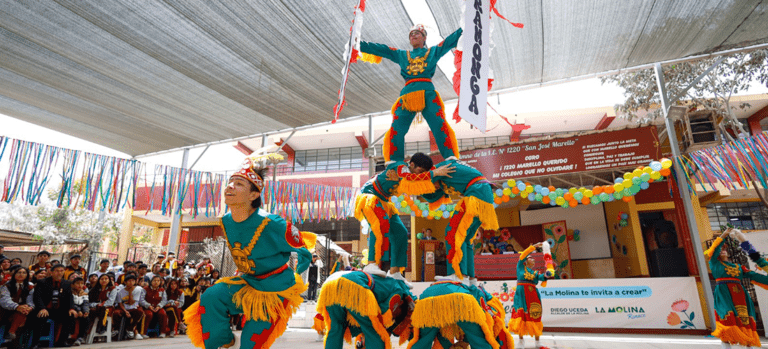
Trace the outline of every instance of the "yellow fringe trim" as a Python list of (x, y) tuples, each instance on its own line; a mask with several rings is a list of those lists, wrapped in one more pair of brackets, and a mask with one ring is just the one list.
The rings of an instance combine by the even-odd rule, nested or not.
[(761, 345), (759, 338), (758, 333), (749, 329), (736, 326), (727, 326), (723, 325), (719, 322), (716, 323), (716, 328), (712, 335), (721, 339), (721, 341), (733, 344), (738, 344), (744, 346), (760, 347)]
[(381, 312), (373, 292), (354, 282), (345, 278), (341, 277), (324, 284), (317, 303), (316, 309), (326, 317), (326, 326), (330, 330), (330, 319), (327, 315), (327, 307), (335, 305), (339, 306), (368, 318), (373, 325), (375, 331), (379, 334), (387, 349), (391, 349), (390, 336), (386, 329), (379, 319)]
[[(451, 126), (446, 121), (445, 124), (448, 130), (446, 137), (450, 139), (451, 141), (452, 148), (454, 155), (457, 159), (460, 159), (460, 153), (458, 148), (458, 144), (455, 133)], [(445, 119), (445, 107), (443, 101), (439, 92), (435, 91), (437, 98), (439, 102), (440, 109), (443, 110), (444, 116), (443, 114), (443, 119)]]
[(413, 112), (421, 112), (425, 107), (425, 90), (419, 90), (408, 93), (404, 95), (398, 99), (402, 101), (402, 108), (408, 111)]
[[(495, 349), (499, 349), (499, 345), (496, 341), (491, 327), (489, 327), (488, 320), (485, 313), (478, 304), (476, 299), (472, 296), (468, 294), (458, 293), (449, 294), (422, 299), (417, 302), (412, 318), (412, 324), (415, 329), (414, 334), (414, 340), (418, 339), (418, 328), (434, 327), (441, 328), (453, 325), (461, 321), (474, 323), (480, 326), (488, 343)], [(416, 342), (412, 341), (409, 345), (409, 349)]]
[(184, 321), (187, 327), (186, 333), (189, 338), (194, 346), (201, 348), (205, 348), (203, 337), (202, 326), (200, 321), (200, 317), (199, 310), (200, 302), (196, 301), (184, 311)]
[(531, 253), (537, 248), (533, 245), (531, 245), (525, 249), (520, 255), (519, 258), (521, 261), (526, 259), (530, 253)]
[(454, 258), (450, 261), (456, 275), (460, 279), (464, 279), (459, 266), (460, 262), (464, 256), (461, 247), (467, 237), (467, 232), (472, 223), (475, 216), (481, 221), (481, 225), (484, 229), (495, 230), (499, 229), (497, 217), (493, 205), (485, 202), (474, 197), (470, 196), (468, 197), (463, 197), (457, 205), (457, 211), (462, 212), (462, 202), (465, 207), (465, 214), (460, 221), (455, 234), (454, 242), (455, 246), (452, 246), (455, 250)]
[[(303, 300), (300, 295), (307, 290), (307, 286), (298, 274), (294, 274), (295, 278), (295, 284), (291, 287), (283, 291), (273, 292), (265, 292), (257, 290), (248, 285), (246, 281), (238, 277), (239, 280), (235, 280), (234, 277), (221, 278), (219, 282), (224, 282), (230, 284), (245, 284), (246, 286), (242, 288), (234, 295), (232, 300), (237, 308), (241, 308), (247, 321), (253, 319), (261, 321), (268, 321), (280, 323), (284, 318), (286, 322), (299, 307)], [(285, 307), (280, 297), (289, 300)]]
[(302, 230), (301, 235), (306, 247), (308, 250), (312, 251), (315, 249), (317, 240), (317, 235), (311, 232), (303, 232)]
[(519, 335), (527, 336), (541, 336), (543, 329), (543, 322), (538, 322), (524, 321), (522, 317), (518, 318), (512, 318), (508, 325), (509, 331)]
[(440, 206), (444, 204), (449, 204), (453, 201), (449, 198), (451, 197), (444, 196), (432, 203), (429, 203), (429, 211), (433, 211), (437, 210)]
[(371, 230), (376, 238), (374, 260), (378, 265), (381, 261), (383, 252), (382, 247), (384, 236), (383, 232), (381, 230), (381, 223), (373, 210), (380, 201), (385, 211), (390, 215), (397, 214), (399, 213), (392, 203), (383, 201), (374, 195), (372, 194), (359, 194), (356, 199), (355, 208), (355, 216), (359, 221), (366, 220), (370, 226)]
[[(460, 268), (460, 263), (463, 257), (464, 258), (462, 246), (467, 237), (467, 232), (473, 221), (474, 217), (467, 213), (461, 219), (457, 227), (455, 227), (456, 230), (454, 238), (454, 246), (451, 247), (455, 250), (453, 258), (450, 261), (456, 276), (462, 281), (464, 277)], [(460, 212), (460, 208), (456, 210)]]
[(432, 193), (436, 192), (436, 187), (434, 183), (430, 179), (418, 180), (413, 181), (404, 178), (403, 180), (402, 178), (398, 187), (398, 192), (401, 194), (420, 195)]
[(716, 248), (723, 242), (723, 238), (719, 237), (715, 239), (715, 240), (709, 248), (704, 252), (704, 257), (705, 255), (706, 259), (711, 259), (715, 249)]
[(377, 64), (381, 63), (383, 57), (367, 53), (359, 52), (358, 60), (369, 63), (373, 64)]

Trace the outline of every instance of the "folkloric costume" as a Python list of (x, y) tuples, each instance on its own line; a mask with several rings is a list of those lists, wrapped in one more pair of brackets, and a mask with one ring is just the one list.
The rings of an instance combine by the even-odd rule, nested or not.
[[(383, 154), (385, 161), (403, 161), (405, 154), (405, 145), (404, 138), (417, 113), (421, 112), (428, 124), (435, 138), (438, 147), (443, 158), (460, 157), (454, 132), (445, 119), (445, 108), (439, 93), (435, 89), (431, 79), (435, 72), (439, 59), (455, 47), (462, 33), (462, 29), (458, 29), (442, 42), (435, 46), (415, 49), (411, 51), (395, 49), (382, 44), (360, 41), (361, 60), (376, 64), (380, 63), (382, 58), (387, 58), (400, 66), (401, 75), (405, 80), (405, 85), (392, 108), (393, 122), (391, 127), (384, 137)], [(423, 25), (416, 25), (411, 31), (420, 31), (426, 38), (426, 31)]]
[(434, 188), (426, 176), (411, 174), (405, 162), (400, 161), (388, 164), (385, 170), (378, 174), (363, 185), (361, 192), (356, 198), (355, 211), (355, 217), (362, 222), (366, 219), (373, 233), (369, 240), (369, 248), (368, 261), (380, 265), (382, 261), (390, 261), (392, 267), (398, 267), (404, 270), (407, 265), (407, 248), (408, 232), (399, 217), (398, 211), (388, 199), (394, 195), (398, 195), (401, 180), (407, 180), (411, 182), (425, 182)]
[(351, 338), (364, 335), (366, 349), (391, 349), (390, 332), (400, 337), (401, 345), (409, 338), (410, 318), (414, 297), (404, 282), (391, 278), (373, 275), (358, 271), (353, 272), (339, 272), (324, 282), (317, 305), (317, 314), (313, 328), (321, 334), (325, 334), (324, 347), (328, 349), (342, 348), (344, 339), (351, 344)]
[(447, 260), (447, 275), (455, 274), (461, 280), (465, 274), (473, 279), (475, 275), (474, 262), (474, 254), (472, 242), (479, 227), (490, 230), (499, 230), (498, 221), (493, 204), (493, 192), (489, 181), (476, 169), (458, 160), (447, 160), (436, 165), (437, 168), (446, 165), (454, 166), (456, 171), (449, 176), (434, 176), (431, 170), (427, 173), (436, 186), (436, 190), (431, 193), (422, 195), (424, 199), (430, 203), (430, 209), (434, 210), (442, 204), (451, 202), (449, 195), (461, 195), (462, 199), (458, 203), (446, 228)]
[[(412, 316), (413, 332), (413, 337), (408, 345), (408, 349), (427, 349), (435, 347), (446, 349), (450, 348), (455, 339), (463, 338), (473, 349), (498, 349), (503, 348), (510, 349), (514, 348), (514, 340), (504, 324), (505, 311), (500, 301), (481, 288), (470, 286), (457, 282), (442, 281), (434, 283), (422, 293)], [(435, 343), (436, 338), (439, 344)]]
[[(303, 300), (300, 295), (308, 289), (300, 276), (308, 267), (312, 257), (306, 245), (314, 245), (316, 236), (310, 233), (302, 233), (282, 218), (262, 210), (258, 210), (242, 222), (235, 222), (229, 212), (221, 218), (221, 223), (233, 258), (241, 276), (223, 278), (203, 293), (199, 301), (191, 305), (184, 313), (184, 320), (187, 325), (187, 333), (195, 347), (216, 348), (233, 343), (234, 336), (229, 325), (231, 315), (243, 314), (246, 320), (241, 339), (241, 348), (269, 348), (285, 330), (289, 319)], [(248, 158), (241, 170), (233, 175), (245, 178), (255, 185), (261, 193), (264, 181), (255, 170), (256, 162)], [(298, 253), (298, 265), (295, 273), (287, 264), (292, 252)]]
[[(749, 279), (753, 284), (768, 289), (768, 277), (750, 270), (746, 267), (734, 263), (721, 261), (719, 257), (722, 247), (723, 239), (719, 236), (704, 254), (709, 260), (709, 267), (717, 283), (714, 292), (716, 323), (716, 328), (712, 335), (719, 338), (726, 343), (757, 347), (761, 346), (755, 323), (755, 310), (751, 298), (741, 284), (743, 279)], [(762, 267), (766, 265), (765, 260), (758, 264)], [(751, 255), (750, 250), (755, 251), (751, 247), (749, 250), (745, 249)]]
[(540, 294), (536, 286), (538, 282), (547, 280), (545, 275), (526, 267), (525, 263), (530, 253), (535, 250), (535, 246), (530, 246), (521, 253), (517, 266), (517, 284), (513, 302), (513, 308), (509, 325), (510, 332), (523, 336), (527, 335), (536, 337), (541, 335), (543, 331), (543, 325), (541, 321), (542, 313), (542, 306)]

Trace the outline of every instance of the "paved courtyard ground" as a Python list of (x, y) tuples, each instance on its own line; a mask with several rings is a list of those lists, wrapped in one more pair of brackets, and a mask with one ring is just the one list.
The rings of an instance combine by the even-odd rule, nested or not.
[[(672, 349), (695, 348), (720, 348), (720, 343), (718, 339), (709, 337), (673, 335), (663, 336), (640, 335), (604, 334), (553, 333), (542, 336), (541, 344), (552, 349), (625, 349), (644, 349), (655, 348)], [(184, 335), (174, 338), (154, 339), (116, 342), (108, 344), (104, 343), (83, 346), (89, 348), (145, 348), (168, 349), (190, 349), (194, 348)], [(273, 345), (272, 349), (322, 349), (322, 341), (316, 341), (318, 335), (313, 330), (289, 328), (283, 336)], [(532, 338), (525, 341), (526, 348), (533, 348), (534, 343)], [(397, 339), (393, 337), (393, 349), (403, 349), (407, 346), (397, 346)], [(763, 348), (768, 348), (768, 340), (764, 340)], [(344, 349), (353, 347), (349, 345), (345, 345)]]

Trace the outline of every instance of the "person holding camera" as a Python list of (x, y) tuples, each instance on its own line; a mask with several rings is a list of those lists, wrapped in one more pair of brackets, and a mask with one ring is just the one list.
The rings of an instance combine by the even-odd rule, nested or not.
[(55, 346), (59, 346), (68, 347), (67, 339), (72, 332), (74, 328), (75, 321), (73, 320), (77, 313), (74, 307), (73, 296), (70, 282), (63, 279), (65, 269), (63, 265), (57, 264), (51, 268), (51, 276), (39, 281), (35, 287), (33, 294), (33, 299), (35, 306), (34, 312), (31, 316), (35, 323), (33, 326), (34, 333), (33, 337), (36, 342), (47, 330), (47, 319), (53, 320), (55, 327)]

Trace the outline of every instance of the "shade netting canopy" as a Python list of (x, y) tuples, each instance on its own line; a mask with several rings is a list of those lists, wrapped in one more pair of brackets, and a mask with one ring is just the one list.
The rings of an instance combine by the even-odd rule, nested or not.
[[(0, 8), (0, 113), (38, 124), (130, 154), (136, 155), (330, 121), (340, 82), (342, 57), (356, 0), (239, 0), (217, 1), (191, 0), (16, 1), (4, 0)], [(633, 67), (639, 65), (766, 43), (768, 38), (768, 5), (759, 1), (645, 0), (550, 1), (498, 0), (498, 10), (511, 20), (526, 24), (524, 29), (514, 28), (494, 16), (492, 65), (496, 90), (543, 83)], [(355, 64), (350, 75), (342, 118), (389, 110), (403, 83), (395, 64), (386, 61), (380, 65)], [(400, 0), (367, 0), (362, 39), (407, 49), (407, 32), (413, 23)], [(443, 37), (457, 28), (461, 10), (458, 0), (426, 0)], [(445, 99), (456, 98), (448, 77), (439, 69), (432, 80)]]

